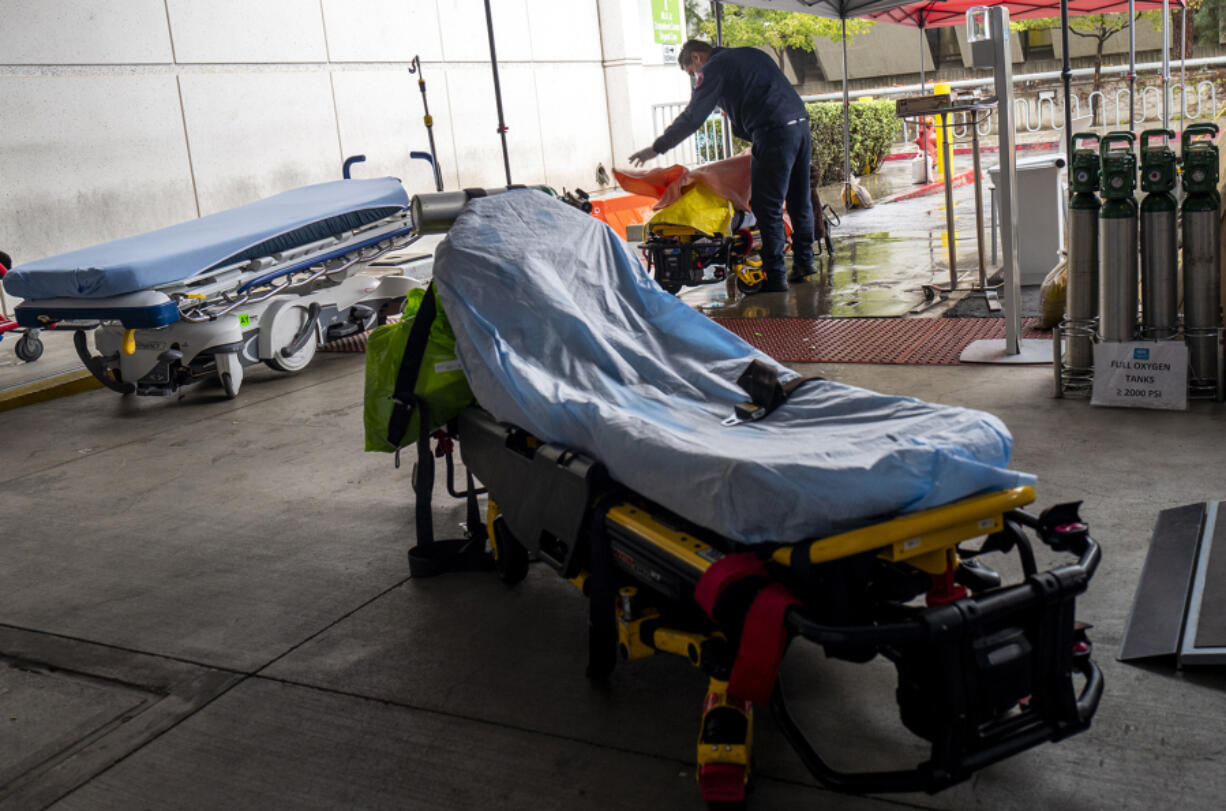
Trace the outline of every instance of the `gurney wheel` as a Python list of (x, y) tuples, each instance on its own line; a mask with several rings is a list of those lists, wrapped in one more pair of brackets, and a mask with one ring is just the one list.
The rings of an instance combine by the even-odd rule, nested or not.
[(32, 362), (37, 360), (43, 354), (44, 348), (43, 342), (37, 337), (27, 333), (20, 338), (16, 343), (14, 350), (18, 359), (24, 362)]
[(527, 551), (519, 541), (512, 536), (504, 519), (497, 515), (492, 523), (491, 545), (494, 551), (495, 569), (500, 579), (508, 585), (513, 585), (523, 580), (528, 573), (529, 563)]
[(738, 276), (736, 279), (736, 286), (740, 292), (747, 295), (755, 293), (761, 288), (763, 282), (751, 284), (744, 281)]
[(227, 399), (233, 399), (237, 396), (238, 388), (235, 384), (234, 379), (231, 374), (223, 372), (218, 375)]
[(273, 331), (271, 344), (274, 348), (272, 355), (264, 360), (265, 364), (275, 370), (283, 372), (297, 372), (309, 365), (315, 355), (317, 347), (316, 336), (312, 334), (298, 351), (286, 357), (282, 353), (283, 349), (290, 346), (310, 318), (308, 311), (300, 307), (292, 307), (280, 311), (272, 326)]

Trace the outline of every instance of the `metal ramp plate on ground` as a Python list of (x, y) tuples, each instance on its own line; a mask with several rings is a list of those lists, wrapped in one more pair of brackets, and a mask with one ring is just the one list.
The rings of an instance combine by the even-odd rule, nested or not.
[(1226, 518), (1219, 500), (1164, 510), (1159, 514), (1128, 622), (1117, 658), (1123, 662), (1165, 656), (1176, 656), (1179, 665), (1226, 664)]

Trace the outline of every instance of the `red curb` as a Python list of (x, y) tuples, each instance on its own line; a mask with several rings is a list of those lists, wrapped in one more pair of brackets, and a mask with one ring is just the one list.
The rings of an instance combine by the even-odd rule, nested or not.
[[(1015, 144), (1015, 152), (1032, 151), (1041, 151), (1060, 147), (1060, 141), (1050, 141), (1048, 142), (1038, 142), (1019, 144)], [(919, 152), (895, 152), (882, 157), (881, 162), (913, 159), (918, 156)], [(969, 146), (954, 148), (952, 153), (954, 156), (971, 154), (972, 150)], [(998, 152), (997, 145), (986, 145), (981, 147), (981, 152), (988, 153)]]
[[(944, 190), (944, 181), (935, 181), (930, 183), (885, 197), (876, 202), (882, 204), (911, 199)], [(974, 169), (969, 169), (954, 176), (951, 180), (951, 187), (955, 188), (973, 183), (974, 179)]]

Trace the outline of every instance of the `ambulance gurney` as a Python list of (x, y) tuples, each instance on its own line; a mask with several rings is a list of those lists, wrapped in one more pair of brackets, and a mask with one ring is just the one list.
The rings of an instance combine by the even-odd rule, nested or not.
[[(176, 225), (17, 266), (3, 278), (6, 292), (26, 299), (16, 309), (16, 322), (30, 329), (52, 327), (73, 330), (75, 347), (84, 365), (101, 383), (120, 393), (167, 395), (190, 383), (216, 376), (228, 397), (237, 395), (245, 367), (262, 362), (281, 372), (302, 370), (313, 358), (318, 344), (373, 327), (417, 283), (405, 275), (374, 278), (357, 273), (376, 259), (415, 240), (407, 215), (408, 197), (398, 179), (348, 179), (304, 187)], [(86, 332), (94, 332), (96, 355), (87, 345)]]
[[(715, 804), (743, 802), (750, 771), (754, 705), (767, 705), (807, 768), (825, 785), (846, 792), (938, 791), (1011, 754), (1088, 728), (1104, 686), (1074, 609), (1101, 556), (1072, 503), (1036, 515), (1022, 509), (1034, 499), (1031, 476), (1007, 469), (1012, 438), (990, 414), (799, 377), (653, 285), (632, 251), (607, 226), (533, 190), (517, 190), (466, 201), (464, 193), (414, 198), (415, 224), (425, 232), (451, 229), (436, 253), (434, 287), (416, 312), (392, 393), (387, 447), (416, 442), (417, 545), (408, 554), (414, 577), (491, 565), (508, 584), (522, 580), (532, 559), (543, 561), (582, 590), (589, 602), (589, 678), (604, 678), (617, 662), (669, 652), (684, 657), (710, 678), (696, 752), (702, 797)], [(801, 639), (821, 646), (829, 656), (859, 663), (883, 656), (896, 666), (901, 722), (931, 746), (930, 758), (906, 771), (845, 773), (828, 766), (792, 717), (777, 668), (789, 644)], [(435, 454), (446, 457), (450, 494), (467, 500), (469, 538), (434, 540), (429, 506)], [(453, 374), (458, 364), (471, 391), (434, 405), (435, 373)], [(1026, 579), (1008, 586), (983, 558), (1017, 551)], [(1032, 539), (1076, 560), (1039, 572)], [(469, 477), (465, 490), (456, 490), (452, 455), (457, 444)], [(478, 479), (489, 496), (484, 522), (480, 516)], [(447, 312), (447, 329), (433, 328), (441, 308)]]

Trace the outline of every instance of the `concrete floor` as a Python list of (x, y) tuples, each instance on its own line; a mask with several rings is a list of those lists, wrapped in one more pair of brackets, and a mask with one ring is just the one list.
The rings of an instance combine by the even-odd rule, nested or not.
[[(219, 387), (206, 383), (178, 399), (121, 398), (104, 389), (0, 414), (5, 447), (0, 479), (0, 809), (315, 808), (699, 809), (692, 762), (704, 678), (679, 659), (662, 657), (619, 667), (606, 690), (585, 681), (585, 604), (569, 585), (539, 565), (513, 590), (486, 573), (409, 581), (404, 551), (414, 542), (408, 466), (396, 471), (388, 455), (361, 453), (362, 356), (322, 355), (295, 377), (254, 369), (237, 401), (225, 401)], [(1157, 512), (1170, 506), (1226, 497), (1226, 406), (1196, 402), (1186, 414), (1097, 409), (1077, 400), (1052, 400), (1048, 368), (829, 366), (802, 368), (843, 382), (993, 411), (1016, 436), (1015, 466), (1038, 474), (1039, 505), (1084, 499), (1084, 515), (1104, 547), (1104, 564), (1080, 605), (1108, 683), (1093, 729), (1063, 743), (1044, 745), (980, 772), (973, 781), (935, 796), (844, 797), (816, 788), (765, 712), (758, 717), (756, 808), (1216, 809), (1226, 788), (1226, 677), (1217, 671), (1175, 673), (1169, 663), (1129, 667), (1114, 660)], [(798, 644), (787, 657), (785, 675), (802, 717), (838, 766), (860, 769), (921, 760), (924, 750), (898, 727), (891, 666), (836, 663)], [(463, 519), (461, 507), (439, 492), (436, 524), (443, 532)]]

